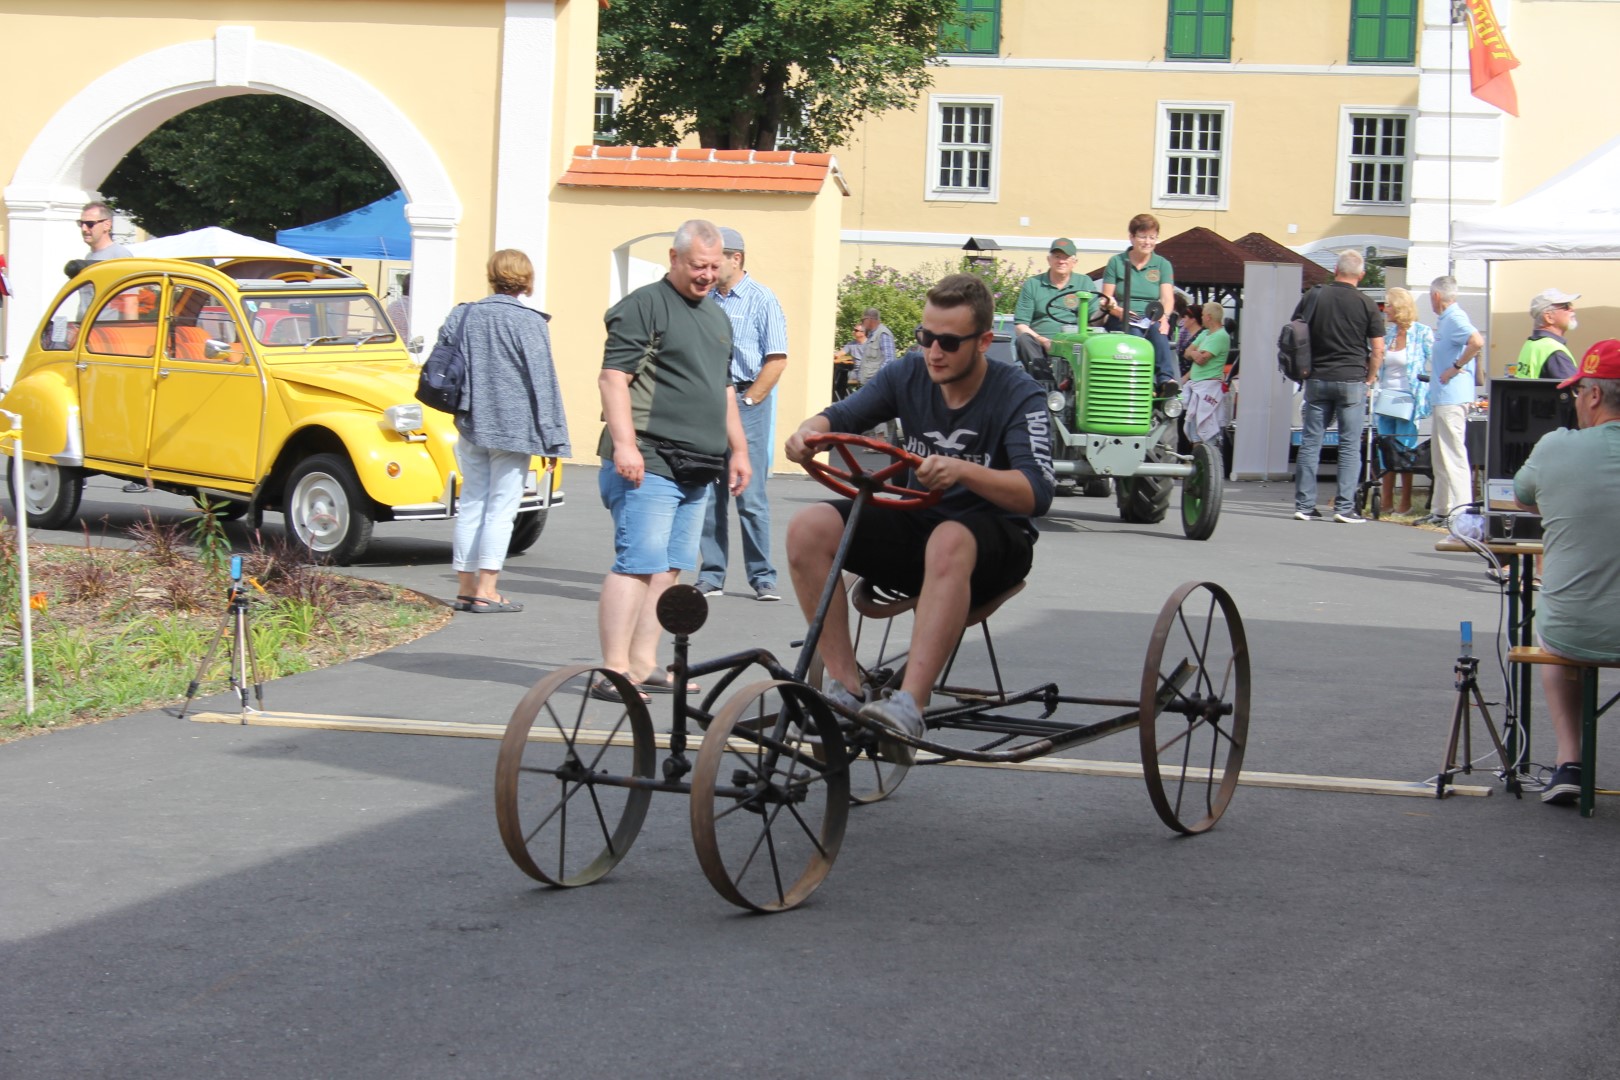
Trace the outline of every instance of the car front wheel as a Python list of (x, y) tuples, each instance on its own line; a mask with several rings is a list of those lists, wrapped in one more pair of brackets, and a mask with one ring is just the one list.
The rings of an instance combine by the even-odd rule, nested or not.
[(510, 538), (507, 553), (509, 557), (521, 555), (536, 543), (544, 530), (548, 513), (548, 508), (542, 508), (532, 512), (519, 513), (516, 518)]
[(374, 521), (370, 503), (349, 463), (339, 455), (315, 455), (298, 464), (288, 479), (283, 507), (287, 525), (299, 544), (316, 557), (340, 565), (348, 564), (361, 557), (370, 542)]
[[(22, 499), (30, 526), (45, 529), (59, 529), (71, 522), (77, 514), (85, 482), (82, 470), (72, 466), (59, 466), (53, 463), (28, 461), (24, 463)], [(16, 460), (11, 457), (8, 469), (8, 494), (16, 501)]]

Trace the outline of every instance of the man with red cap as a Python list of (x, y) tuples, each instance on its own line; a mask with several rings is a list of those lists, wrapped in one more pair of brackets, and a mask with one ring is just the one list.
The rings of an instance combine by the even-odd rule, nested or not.
[[(1572, 659), (1599, 662), (1620, 661), (1620, 526), (1620, 340), (1600, 340), (1586, 352), (1574, 375), (1558, 385), (1572, 390), (1579, 429), (1558, 429), (1543, 436), (1515, 477), (1515, 497), (1521, 505), (1542, 515), (1545, 554), (1542, 597), (1535, 618), (1544, 649)], [(1542, 681), (1556, 741), (1557, 765), (1542, 794), (1543, 801), (1561, 805), (1575, 802), (1581, 785), (1581, 695), (1578, 669), (1548, 665), (1542, 667)]]

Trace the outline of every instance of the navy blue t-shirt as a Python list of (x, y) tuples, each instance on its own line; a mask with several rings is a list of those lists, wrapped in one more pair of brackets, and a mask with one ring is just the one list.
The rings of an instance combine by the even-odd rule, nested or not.
[[(938, 453), (964, 459), (998, 470), (1016, 469), (1028, 478), (1035, 500), (1032, 516), (1015, 514), (996, 506), (960, 484), (947, 490), (938, 505), (922, 512), (945, 520), (984, 510), (1015, 520), (1033, 540), (1036, 534), (1031, 517), (1044, 515), (1051, 503), (1055, 484), (1052, 468), (1050, 418), (1041, 389), (1019, 366), (989, 361), (985, 378), (974, 398), (958, 410), (949, 408), (920, 355), (909, 354), (885, 366), (861, 390), (823, 411), (834, 432), (864, 432), (898, 417), (904, 430), (904, 449), (922, 458)], [(913, 472), (908, 469), (905, 485), (921, 488)]]

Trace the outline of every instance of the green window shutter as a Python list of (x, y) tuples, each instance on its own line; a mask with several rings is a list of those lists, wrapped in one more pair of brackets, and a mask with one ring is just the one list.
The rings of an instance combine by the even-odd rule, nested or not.
[(977, 55), (999, 55), (999, 16), (1000, 0), (957, 0), (961, 16), (947, 21), (942, 27), (940, 50), (946, 53)]
[(1353, 63), (1376, 64), (1409, 64), (1415, 61), (1415, 47), (1417, 23), (1417, 0), (1353, 0), (1349, 49), (1349, 61)]
[(1232, 0), (1169, 0), (1167, 27), (1166, 58), (1174, 60), (1229, 60), (1231, 55), (1230, 46)]

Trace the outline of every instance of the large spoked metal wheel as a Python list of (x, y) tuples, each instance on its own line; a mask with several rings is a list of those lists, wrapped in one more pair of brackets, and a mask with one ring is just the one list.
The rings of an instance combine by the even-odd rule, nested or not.
[(342, 565), (349, 564), (363, 554), (371, 539), (373, 524), (371, 505), (350, 463), (338, 455), (320, 454), (301, 462), (292, 471), (285, 490), (284, 513), (289, 528), (298, 542), (314, 556)]
[[(516, 707), (506, 729), (497, 761), (495, 799), (498, 828), (509, 857), (528, 875), (549, 885), (571, 887), (589, 884), (601, 878), (625, 856), (641, 828), (653, 792), (647, 786), (626, 786), (654, 780), (657, 749), (649, 713), (626, 678), (618, 673), (581, 664), (561, 669), (538, 682)], [(590, 688), (605, 679), (622, 696), (624, 704), (591, 697)]]
[(1184, 533), (1188, 538), (1201, 541), (1209, 539), (1215, 530), (1221, 508), (1223, 491), (1222, 468), (1219, 450), (1208, 442), (1193, 444), (1191, 453), (1193, 473), (1183, 480), (1181, 513)]
[[(877, 739), (867, 737), (864, 730), (850, 732), (855, 739), (846, 743), (845, 749), (848, 754), (849, 784), (850, 799), (854, 804), (863, 805), (879, 802), (889, 797), (904, 780), (912, 766), (882, 759), (876, 755)], [(824, 690), (826, 683), (825, 669), (818, 651), (806, 675), (806, 682), (818, 690)], [(825, 760), (821, 745), (817, 743), (811, 747), (819, 760)]]
[(1250, 708), (1249, 654), (1242, 620), (1228, 592), (1212, 582), (1187, 582), (1172, 593), (1159, 614), (1147, 654), (1141, 683), (1139, 733), (1146, 785), (1155, 810), (1167, 826), (1184, 834), (1209, 830), (1225, 811), (1237, 784), (1246, 745)]
[[(739, 690), (718, 712), (707, 728), (693, 772), (690, 804), (693, 839), (704, 874), (719, 894), (736, 906), (759, 912), (791, 910), (814, 892), (828, 874), (841, 844), (849, 808), (849, 786), (841, 731), (817, 695), (798, 683), (767, 679)], [(820, 739), (820, 755), (814, 753), (806, 730)]]
[[(31, 528), (60, 529), (76, 518), (85, 482), (82, 469), (46, 462), (24, 461), (22, 500)], [(16, 501), (16, 459), (8, 454), (7, 493), (14, 506)]]

